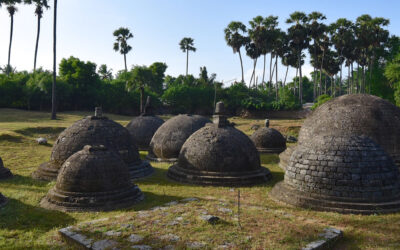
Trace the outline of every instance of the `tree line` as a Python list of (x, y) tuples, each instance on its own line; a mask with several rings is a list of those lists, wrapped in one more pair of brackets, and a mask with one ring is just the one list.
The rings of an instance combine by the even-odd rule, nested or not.
[[(372, 89), (374, 69), (379, 66), (398, 45), (399, 38), (395, 36), (390, 36), (387, 27), (389, 20), (381, 17), (374, 18), (367, 14), (359, 16), (354, 22), (345, 18), (341, 18), (330, 24), (324, 24), (326, 16), (319, 12), (312, 12), (308, 14), (297, 11), (290, 15), (286, 22), (291, 25), (286, 31), (279, 29), (278, 16), (256, 16), (249, 23), (249, 27), (239, 21), (233, 21), (224, 29), (226, 44), (233, 49), (233, 53), (238, 53), (241, 67), (242, 82), (244, 82), (244, 75), (241, 48), (245, 50), (247, 56), (253, 60), (253, 73), (247, 86), (257, 88), (258, 83), (266, 88), (272, 89), (274, 83), (277, 99), (280, 86), (285, 86), (287, 74), (289, 67), (296, 68), (296, 77), (299, 76), (298, 81), (293, 88), (297, 93), (300, 103), (303, 103), (303, 81), (302, 66), (305, 62), (306, 51), (310, 56), (310, 63), (313, 67), (312, 77), (313, 81), (313, 102), (320, 96), (328, 93), (326, 78), (330, 80), (331, 86), (330, 95), (335, 96), (347, 93), (371, 93)], [(263, 58), (263, 71), (261, 83), (256, 80), (255, 69), (260, 56)], [(278, 81), (278, 58), (286, 68), (285, 81)], [(266, 58), (268, 53), (270, 57), (268, 79), (265, 79)], [(343, 66), (348, 68), (346, 83), (343, 81)], [(273, 78), (275, 73), (275, 84)]]

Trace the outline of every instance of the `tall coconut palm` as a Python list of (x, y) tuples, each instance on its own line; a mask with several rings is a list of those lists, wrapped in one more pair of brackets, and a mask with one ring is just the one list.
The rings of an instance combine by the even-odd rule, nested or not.
[(56, 70), (57, 66), (56, 57), (56, 48), (57, 28), (57, 0), (54, 0), (54, 4), (53, 11), (54, 11), (53, 18), (53, 70), (52, 89), (52, 108), (51, 119), (54, 120), (56, 119)]
[[(7, 68), (9, 68), (11, 67), (10, 63), (11, 55), (12, 42), (13, 34), (14, 14), (17, 12), (17, 8), (14, 3), (10, 3), (7, 7), (7, 10), (10, 16), (10, 33), (9, 44), (8, 57)], [(7, 75), (9, 75), (8, 72)]]
[(247, 41), (249, 42), (245, 45), (246, 53), (252, 60), (253, 58), (253, 70), (249, 84), (249, 86), (250, 88), (253, 78), (255, 83), (255, 78), (256, 78), (255, 74), (255, 70), (257, 62), (258, 57), (261, 55), (261, 51), (260, 50), (255, 44), (253, 41)]
[(113, 34), (116, 38), (116, 40), (113, 46), (114, 51), (118, 52), (118, 51), (124, 56), (124, 60), (125, 72), (127, 72), (127, 66), (126, 55), (130, 52), (132, 48), (127, 42), (128, 39), (133, 38), (133, 35), (128, 28), (120, 27), (120, 28), (114, 31)]
[(180, 41), (179, 46), (180, 44), (180, 49), (184, 52), (186, 52), (186, 77), (188, 74), (188, 67), (189, 55), (189, 51), (191, 51), (195, 52), (196, 50), (196, 48), (194, 46), (194, 39), (189, 37), (185, 37)]
[(290, 18), (286, 20), (286, 23), (293, 24), (288, 30), (288, 34), (290, 41), (290, 46), (296, 50), (298, 55), (299, 75), (300, 79), (299, 80), (299, 100), (302, 105), (302, 69), (301, 65), (302, 51), (308, 47), (309, 41), (309, 33), (308, 28), (306, 25), (308, 19), (305, 13), (296, 11), (290, 15)]
[(35, 73), (36, 69), (36, 66), (38, 49), (40, 33), (40, 29), (41, 19), (43, 16), (43, 8), (49, 9), (48, 1), (46, 0), (32, 0), (36, 3), (35, 14), (37, 17), (37, 33), (35, 49), (34, 58), (34, 66), (33, 70)]
[(233, 49), (233, 53), (238, 53), (239, 55), (241, 67), (242, 78), (242, 82), (244, 82), (244, 77), (243, 62), (242, 60), (240, 48), (246, 44), (248, 39), (245, 35), (247, 31), (246, 27), (243, 23), (235, 21), (232, 21), (224, 31), (227, 44), (229, 46)]
[[(276, 28), (278, 25), (278, 18), (279, 17), (270, 15), (264, 19), (263, 23), (266, 28), (267, 32), (266, 42), (265, 47), (266, 50), (264, 56), (264, 63), (265, 61), (265, 55), (266, 53), (270, 53), (270, 57), (269, 84), (269, 88), (271, 88), (272, 80), (272, 61), (275, 55), (274, 54), (275, 42), (278, 36), (278, 32)], [(265, 62), (264, 65), (265, 66)], [(265, 67), (264, 68), (265, 71)]]
[[(309, 21), (308, 26), (313, 43), (312, 47), (308, 48), (310, 49), (310, 54), (312, 54), (313, 55), (316, 60), (317, 58), (317, 52), (318, 42), (320, 38), (324, 31), (325, 31), (326, 27), (323, 23), (319, 22), (326, 19), (326, 16), (319, 12), (314, 11), (308, 15), (308, 19)], [(313, 95), (314, 101), (316, 98), (316, 77), (314, 77), (313, 86)], [(316, 66), (314, 64), (314, 75), (316, 71)]]

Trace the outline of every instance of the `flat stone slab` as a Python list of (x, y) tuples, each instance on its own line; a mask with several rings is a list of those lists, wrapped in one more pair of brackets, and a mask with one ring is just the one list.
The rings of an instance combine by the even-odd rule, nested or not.
[(328, 247), (332, 247), (333, 244), (339, 239), (343, 236), (343, 232), (341, 230), (333, 228), (325, 228), (323, 233), (319, 235), (322, 238), (320, 239), (307, 244), (307, 246), (301, 249), (304, 250), (312, 250), (327, 249)]

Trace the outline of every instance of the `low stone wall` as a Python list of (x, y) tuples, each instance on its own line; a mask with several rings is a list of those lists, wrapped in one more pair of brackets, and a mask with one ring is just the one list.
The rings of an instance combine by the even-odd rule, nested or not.
[(300, 109), (302, 110), (284, 111), (261, 111), (245, 110), (241, 110), (237, 112), (237, 115), (242, 117), (245, 118), (249, 118), (266, 119), (264, 118), (273, 119), (303, 119), (307, 117), (312, 111), (309, 109)]

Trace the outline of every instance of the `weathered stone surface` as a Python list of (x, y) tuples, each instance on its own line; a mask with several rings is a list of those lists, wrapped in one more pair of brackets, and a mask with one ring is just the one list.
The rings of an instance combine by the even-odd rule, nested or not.
[(189, 242), (185, 245), (190, 249), (201, 249), (206, 247), (206, 243), (202, 242)]
[(343, 232), (341, 230), (333, 228), (325, 228), (323, 233), (320, 235), (321, 239), (310, 243), (305, 247), (301, 249), (303, 250), (315, 250), (333, 248), (333, 244), (339, 239), (343, 236)]
[(278, 154), (282, 152), (286, 149), (286, 140), (281, 133), (277, 130), (272, 128), (264, 127), (255, 131), (250, 137), (250, 138), (253, 142), (260, 153), (273, 154)]
[(125, 164), (117, 153), (102, 146), (85, 146), (84, 149), (74, 154), (66, 160), (62, 167), (58, 176), (56, 184), (41, 201), (41, 206), (46, 208), (64, 211), (101, 211), (112, 210), (131, 206), (139, 201), (143, 200), (143, 195), (138, 187), (131, 182), (127, 166)]
[(291, 147), (287, 147), (286, 150), (279, 154), (279, 159), (280, 159), (279, 163), (279, 167), (284, 170), (285, 170), (287, 165), (294, 150), (296, 146), (289, 146)]
[(5, 168), (2, 160), (0, 156), (0, 180), (5, 179), (7, 179), (13, 177), (13, 176), (11, 172), (8, 168)]
[(171, 242), (176, 242), (180, 240), (180, 237), (174, 234), (166, 234), (168, 235), (163, 235), (159, 237), (161, 240), (165, 240)]
[(294, 205), (318, 210), (335, 211), (343, 213), (358, 213), (362, 214), (379, 213), (388, 213), (400, 210), (400, 177), (399, 170), (391, 159), (381, 147), (368, 137), (364, 136), (315, 136), (310, 139), (301, 141), (292, 154), (286, 169), (284, 182), (277, 184), (270, 193), (273, 198)]
[(177, 160), (180, 151), (182, 146), (187, 139), (191, 135), (199, 129), (203, 127), (206, 123), (210, 123), (210, 120), (202, 116), (196, 115), (179, 115), (170, 119), (160, 126), (159, 128), (155, 133), (150, 143), (150, 149), (149, 154), (147, 157), (148, 159), (156, 161), (168, 161), (173, 162)]
[(157, 130), (164, 122), (162, 119), (156, 116), (146, 116), (142, 115), (132, 119), (127, 125), (126, 127), (135, 140), (140, 151), (141, 150), (149, 150), (150, 146), (150, 143), (153, 136)]
[(105, 145), (110, 149), (115, 150), (129, 167), (129, 171), (133, 179), (140, 178), (151, 174), (153, 170), (149, 163), (140, 159), (138, 151), (134, 139), (130, 134), (128, 130), (118, 123), (111, 120), (103, 116), (98, 111), (98, 116), (88, 116), (76, 122), (60, 134), (53, 147), (49, 162), (44, 163), (39, 166), (38, 170), (34, 172), (32, 176), (36, 179), (49, 180), (53, 180), (57, 178), (59, 170), (68, 157), (81, 150), (86, 145)]
[(200, 218), (200, 219), (205, 221), (211, 224), (216, 224), (220, 219), (219, 217), (211, 215), (202, 215), (198, 217)]
[(110, 240), (104, 239), (106, 240), (102, 240), (94, 242), (91, 249), (96, 250), (103, 250), (108, 249), (117, 244), (118, 244), (118, 242), (111, 240)]
[(152, 248), (151, 246), (147, 245), (135, 245), (130, 247), (133, 249), (144, 250), (151, 250)]
[[(260, 161), (259, 154), (253, 143), (248, 136), (233, 127), (229, 122), (224, 115), (215, 114), (213, 124), (208, 124), (191, 135), (184, 144), (179, 155), (179, 159), (177, 163), (170, 167), (167, 174), (169, 178), (180, 182), (204, 185), (227, 186), (245, 186), (257, 184), (268, 181), (271, 176), (269, 170), (260, 166)], [(217, 109), (224, 104), (217, 103)]]
[(47, 143), (47, 139), (42, 137), (38, 138), (36, 140), (39, 145), (46, 145)]
[(143, 240), (144, 238), (143, 236), (135, 234), (131, 234), (128, 238), (128, 241), (132, 243), (137, 243)]
[(357, 135), (361, 135), (368, 136), (383, 148), (393, 159), (396, 164), (400, 167), (400, 109), (391, 103), (381, 98), (375, 96), (364, 94), (353, 94), (351, 95), (346, 95), (336, 98), (325, 103), (316, 109), (304, 122), (299, 134), (299, 143), (315, 136), (332, 135), (350, 136)]

